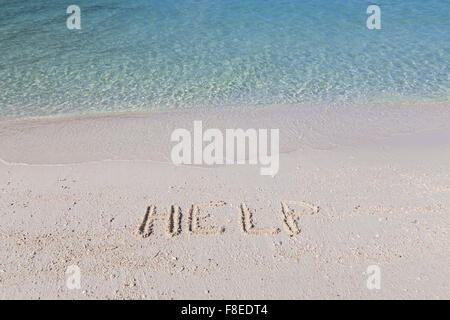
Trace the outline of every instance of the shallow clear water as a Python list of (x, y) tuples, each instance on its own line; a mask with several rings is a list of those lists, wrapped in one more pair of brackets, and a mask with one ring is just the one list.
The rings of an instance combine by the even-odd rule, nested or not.
[[(344, 102), (449, 100), (450, 84), (450, 0), (380, 0), (376, 2), (381, 8), (382, 30), (366, 29), (366, 9), (372, 2), (356, 0), (116, 0), (33, 1), (26, 0), (0, 0), (0, 117), (43, 116), (47, 115), (149, 110), (153, 109), (210, 106), (286, 104)], [(77, 4), (81, 9), (82, 30), (67, 30), (66, 25), (68, 4)]]

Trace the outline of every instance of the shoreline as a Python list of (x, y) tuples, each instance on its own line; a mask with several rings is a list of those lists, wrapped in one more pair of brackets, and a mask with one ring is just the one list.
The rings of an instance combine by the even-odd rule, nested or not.
[(396, 100), (386, 101), (382, 100), (376, 101), (352, 102), (335, 102), (337, 103), (327, 102), (316, 103), (310, 102), (306, 102), (298, 104), (275, 104), (247, 105), (205, 106), (197, 106), (177, 108), (167, 108), (163, 107), (146, 110), (126, 111), (117, 111), (82, 113), (65, 113), (53, 115), (35, 116), (26, 116), (9, 118), (5, 117), (0, 117), (0, 123), (20, 121), (50, 121), (79, 120), (93, 118), (127, 117), (132, 116), (149, 116), (153, 114), (170, 113), (177, 113), (201, 111), (222, 111), (238, 109), (244, 110), (249, 109), (254, 110), (276, 108), (286, 108), (309, 107), (320, 106), (318, 107), (335, 106), (337, 107), (342, 106), (385, 106), (404, 107), (422, 105), (422, 106), (431, 105), (435, 105), (450, 104), (450, 100), (446, 98), (440, 99), (431, 99), (422, 101), (418, 100), (411, 101), (405, 100)]
[[(158, 162), (170, 162), (170, 149), (173, 144), (170, 140), (171, 132), (178, 128), (192, 129), (193, 121), (202, 120), (206, 128), (229, 129), (267, 128), (278, 128), (280, 132), (280, 153), (287, 153), (304, 148), (327, 149), (348, 145), (362, 144), (392, 136), (447, 128), (450, 121), (450, 102), (424, 104), (362, 105), (325, 105), (271, 106), (250, 108), (242, 107), (234, 107), (225, 109), (211, 108), (195, 108), (187, 110), (168, 110), (156, 112), (72, 116), (52, 118), (20, 119), (0, 121), (0, 158), (8, 163), (51, 164), (78, 163), (105, 160), (150, 160)], [(138, 144), (144, 144), (143, 149)]]

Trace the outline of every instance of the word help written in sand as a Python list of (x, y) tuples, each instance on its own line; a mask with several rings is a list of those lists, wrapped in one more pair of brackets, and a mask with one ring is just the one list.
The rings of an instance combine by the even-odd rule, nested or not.
[[(177, 205), (173, 204), (166, 213), (157, 213), (156, 205), (149, 205), (141, 223), (135, 232), (137, 236), (144, 238), (149, 237), (154, 231), (154, 222), (160, 220), (165, 221), (165, 233), (170, 238), (177, 236), (182, 232), (183, 226), (183, 216), (181, 208)], [(301, 233), (298, 224), (299, 215), (315, 214), (319, 212), (319, 207), (302, 201), (281, 201), (281, 210), (279, 214), (281, 219), (281, 223), (285, 231), (291, 236)], [(200, 206), (219, 207), (227, 204), (223, 201), (205, 204), (192, 204), (188, 212), (187, 219), (184, 219), (184, 227), (190, 235), (219, 235), (225, 232), (225, 227), (209, 226), (202, 226), (200, 222), (201, 218), (200, 213)], [(253, 220), (253, 214), (244, 202), (239, 207), (239, 217), (238, 221), (241, 232), (247, 235), (273, 235), (278, 234), (281, 230), (275, 227), (260, 229), (256, 229)], [(305, 209), (300, 211), (291, 209), (288, 205), (296, 205)]]

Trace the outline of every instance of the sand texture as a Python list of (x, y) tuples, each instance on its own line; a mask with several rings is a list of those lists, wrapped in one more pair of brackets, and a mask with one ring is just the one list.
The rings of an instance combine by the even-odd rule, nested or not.
[[(351, 113), (349, 107), (280, 107), (244, 110), (233, 108), (229, 110), (164, 112), (148, 114), (52, 119), (0, 121), (0, 298), (126, 299), (299, 299), (304, 298), (349, 299), (450, 298), (450, 104), (442, 103), (432, 105), (378, 106)], [(203, 120), (205, 126), (221, 128), (280, 128), (280, 170), (275, 177), (259, 175), (259, 166), (249, 165), (214, 166), (174, 166), (170, 161), (170, 132), (176, 128), (191, 128), (194, 119)], [(381, 273), (381, 289), (368, 290), (366, 270), (371, 265), (379, 266)], [(67, 288), (67, 267), (75, 265), (81, 270), (81, 289)]]

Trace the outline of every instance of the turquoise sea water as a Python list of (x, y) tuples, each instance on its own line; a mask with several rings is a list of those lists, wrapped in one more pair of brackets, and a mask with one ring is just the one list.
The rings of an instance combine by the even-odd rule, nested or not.
[[(72, 0), (0, 0), (0, 117), (40, 116), (121, 111), (141, 111), (159, 108), (214, 107), (253, 105), (346, 102), (448, 100), (450, 89), (450, 0), (383, 0), (372, 2), (357, 0)], [(370, 30), (366, 28), (367, 8), (371, 3), (381, 6), (382, 30)], [(74, 3), (81, 8), (81, 30), (68, 30), (66, 26), (66, 8)]]

